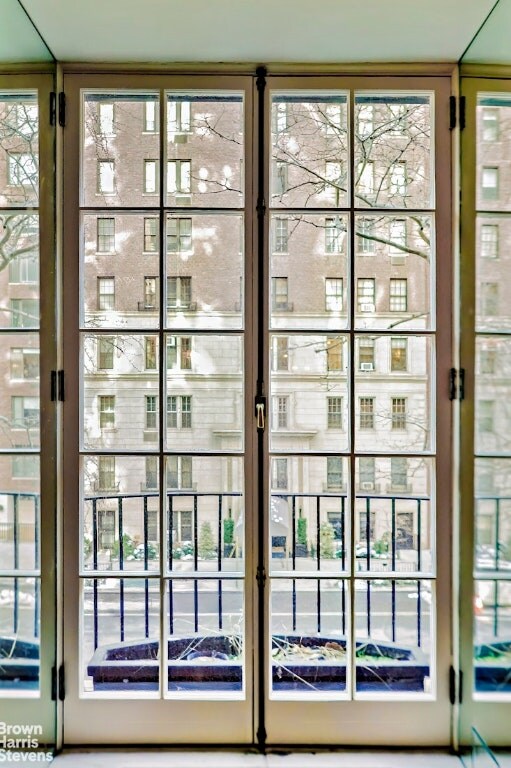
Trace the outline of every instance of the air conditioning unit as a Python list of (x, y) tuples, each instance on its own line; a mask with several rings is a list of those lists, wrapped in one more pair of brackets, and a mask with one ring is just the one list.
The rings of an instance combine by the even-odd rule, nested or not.
[(360, 311), (363, 312), (374, 312), (375, 310), (375, 305), (372, 303), (361, 303), (360, 306)]
[(373, 371), (374, 369), (374, 364), (371, 362), (364, 362), (360, 363), (360, 370), (363, 371)]
[(360, 489), (363, 490), (374, 490), (374, 483), (370, 481), (360, 482)]

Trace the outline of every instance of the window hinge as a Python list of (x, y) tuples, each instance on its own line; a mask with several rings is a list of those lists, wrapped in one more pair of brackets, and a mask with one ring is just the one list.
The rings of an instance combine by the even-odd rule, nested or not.
[(50, 376), (50, 394), (51, 402), (64, 402), (65, 398), (65, 379), (63, 370), (55, 371), (57, 370), (52, 370)]
[(58, 95), (58, 123), (60, 127), (65, 127), (66, 121), (66, 98), (64, 92), (60, 92)]
[(461, 669), (457, 674), (452, 664), (449, 669), (449, 697), (451, 705), (462, 703), (462, 699), (463, 673)]
[(452, 367), (449, 372), (449, 398), (451, 401), (456, 400), (463, 401), (465, 396), (465, 371), (462, 367), (458, 370)]
[(53, 90), (49, 95), (49, 122), (50, 126), (56, 126), (56, 94)]
[(52, 667), (51, 694), (51, 699), (54, 701), (64, 701), (65, 697), (65, 671), (64, 664), (62, 664), (58, 667)]
[(257, 428), (258, 432), (264, 432), (266, 423), (266, 397), (259, 395), (255, 397), (255, 414), (257, 422)]
[(464, 96), (460, 96), (459, 99), (455, 96), (449, 96), (449, 127), (451, 131), (459, 125), (459, 129), (462, 130), (465, 128), (465, 105), (466, 101)]
[(265, 570), (263, 566), (258, 566), (256, 572), (256, 579), (259, 589), (264, 588), (264, 587), (266, 580), (266, 574)]

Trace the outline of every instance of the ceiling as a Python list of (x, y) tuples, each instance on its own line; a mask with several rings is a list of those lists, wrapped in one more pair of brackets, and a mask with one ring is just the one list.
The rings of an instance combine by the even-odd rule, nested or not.
[[(251, 62), (259, 63), (412, 62), (458, 61), (497, 0), (105, 0), (20, 0), (23, 6), (56, 59), (61, 61), (108, 62)], [(12, 5), (14, 0), (0, 0), (3, 21), (0, 27), (0, 61), (27, 61), (48, 58), (37, 35), (19, 32), (20, 19), (4, 15), (4, 8)], [(511, 0), (500, 0), (500, 4), (511, 5)]]

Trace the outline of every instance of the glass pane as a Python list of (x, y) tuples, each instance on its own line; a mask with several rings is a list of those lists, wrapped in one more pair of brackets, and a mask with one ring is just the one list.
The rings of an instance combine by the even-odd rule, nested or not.
[(270, 188), (272, 207), (307, 207), (330, 208), (342, 207), (348, 205), (348, 129), (347, 122), (348, 108), (346, 94), (338, 92), (305, 92), (301, 94), (289, 94), (273, 92), (271, 117), (272, 129), (272, 156)]
[[(424, 336), (384, 336), (360, 335), (355, 338), (358, 357), (355, 387), (356, 448), (360, 451), (419, 452), (431, 450), (435, 443), (432, 420), (432, 400), (431, 383), (434, 379), (433, 350), (433, 338)], [(381, 379), (382, 374), (386, 377), (383, 386)]]
[(126, 694), (138, 691), (151, 692), (157, 697), (159, 685), (159, 628), (160, 598), (159, 583), (157, 579), (88, 578), (82, 581), (81, 609), (82, 623), (81, 651), (82, 665), (82, 690), (87, 693), (100, 692), (109, 697), (122, 697)]
[(490, 748), (483, 738), (475, 728), (471, 728), (473, 745), (471, 756), (471, 768), (499, 768), (500, 764)]
[(511, 217), (504, 215), (497, 216), (478, 216), (476, 227), (476, 326), (478, 331), (511, 331), (511, 316), (506, 288), (508, 273), (507, 255), (511, 241)]
[(357, 491), (355, 515), (355, 545), (356, 569), (360, 571), (429, 572), (434, 571), (433, 502), (432, 489), (434, 482), (434, 465), (431, 459), (394, 456), (390, 457), (361, 457), (356, 460), (356, 485)]
[(82, 443), (85, 450), (100, 448), (107, 449), (117, 449), (153, 450), (157, 447), (159, 431), (158, 376), (159, 367), (158, 338), (153, 335), (84, 335), (82, 339), (83, 387)]
[(38, 216), (33, 214), (20, 214), (13, 211), (0, 211), (0, 274), (3, 269), (3, 297), (0, 309), (0, 326), (16, 328), (33, 328), (39, 326), (39, 225)]
[(404, 330), (411, 329), (415, 330), (430, 329), (434, 323), (431, 316), (432, 298), (432, 240), (434, 233), (431, 216), (416, 216), (411, 217), (367, 216), (357, 216), (355, 223), (356, 238), (355, 247), (355, 311), (357, 328), (380, 328)]
[(243, 443), (243, 348), (242, 337), (237, 335), (166, 335), (166, 444), (170, 450), (241, 450)]
[(271, 336), (272, 368), (270, 394), (271, 448), (277, 451), (297, 450), (300, 439), (300, 450), (325, 451), (344, 450), (348, 447), (349, 433), (347, 373), (348, 359), (348, 347), (347, 338), (343, 336), (292, 336)]
[(130, 92), (125, 94), (104, 92), (98, 93), (84, 92), (83, 100), (82, 191), (82, 205), (89, 207), (104, 207), (108, 206), (141, 208), (158, 206), (160, 199), (159, 165), (160, 143), (157, 131), (147, 131), (147, 111), (155, 110), (153, 106), (158, 100), (158, 94)]
[(17, 696), (28, 691), (35, 691), (39, 689), (39, 662), (40, 652), (39, 648), (40, 626), (40, 579), (32, 577), (28, 578), (21, 577), (13, 578), (3, 577), (0, 571), (0, 694), (15, 692)]
[(241, 691), (243, 687), (244, 647), (244, 597), (240, 581), (224, 579), (189, 579), (170, 580), (167, 585), (168, 678), (168, 689), (170, 693), (192, 691), (212, 692), (217, 691)]
[(130, 213), (112, 214), (108, 211), (95, 214), (84, 214), (82, 218), (81, 303), (82, 324), (88, 327), (129, 327), (156, 328), (159, 321), (159, 218), (158, 214), (145, 216)]
[(221, 571), (238, 572), (238, 577), (242, 577), (243, 571), (244, 526), (243, 465), (242, 458), (202, 456), (174, 455), (166, 458), (168, 567), (170, 571)]
[(166, 293), (167, 327), (211, 328), (240, 328), (243, 323), (243, 253), (243, 216), (212, 214), (189, 215), (184, 211), (182, 215), (174, 214), (166, 218)]
[(390, 693), (397, 692), (432, 693), (432, 658), (433, 646), (432, 641), (433, 585), (432, 581), (379, 580), (375, 581), (358, 582), (355, 596), (356, 660), (356, 691), (362, 693), (369, 692)]
[[(0, 448), (33, 448), (39, 446), (40, 432), (39, 367), (39, 342), (38, 335), (33, 333), (1, 333), (0, 338), (0, 376), (3, 383), (3, 397), (0, 409)], [(17, 477), (33, 477), (34, 475), (17, 474)], [(20, 473), (23, 462), (20, 458)]]
[(159, 477), (157, 456), (131, 457), (110, 455), (92, 456), (82, 456), (83, 478), (82, 549), (83, 569), (104, 571), (117, 570), (141, 571), (159, 569)]
[(39, 191), (39, 120), (37, 96), (34, 92), (15, 93), (16, 92), (0, 92), (0, 168), (2, 168), (0, 187), (0, 207), (24, 207), (37, 206)]
[(407, 94), (403, 92), (385, 95), (367, 92), (355, 94), (355, 203), (358, 208), (400, 208), (419, 209), (432, 207), (433, 193), (433, 145), (431, 139), (433, 95), (426, 93)]
[(243, 95), (232, 92), (224, 95), (216, 94), (182, 93), (167, 93), (167, 160), (166, 177), (167, 205), (173, 206), (218, 207), (242, 207), (244, 198), (244, 118)]
[(290, 216), (273, 215), (271, 221), (271, 266), (270, 285), (271, 327), (278, 328), (340, 329), (346, 327), (348, 320), (348, 306), (349, 288), (347, 274), (347, 266), (349, 257), (347, 228), (348, 224), (347, 216), (296, 215)]
[(27, 571), (33, 571), (39, 569), (40, 462), (38, 454), (14, 454), (0, 457), (0, 481), (1, 485), (0, 498), (0, 576), (3, 570), (19, 570), (21, 575)]
[(349, 583), (343, 580), (299, 579), (272, 579), (271, 599), (272, 692), (276, 694), (294, 691), (307, 696), (313, 696), (327, 691), (341, 693), (346, 690), (349, 658), (346, 646), (346, 634), (348, 630), (349, 600)]
[(275, 573), (284, 570), (332, 572), (334, 576), (347, 568), (347, 544), (349, 533), (349, 513), (347, 495), (349, 476), (347, 458), (333, 455), (324, 457), (290, 456), (274, 456), (271, 461), (270, 531), (271, 572)]
[(508, 156), (511, 146), (511, 99), (509, 94), (491, 93), (493, 94), (479, 94), (477, 110), (477, 157), (476, 206), (478, 210), (495, 211), (509, 211), (511, 207), (511, 189), (507, 180), (505, 168), (502, 163), (502, 159)]
[(508, 573), (506, 579), (490, 578), (477, 578), (474, 584), (474, 640), (475, 690), (479, 692), (494, 693), (511, 695), (511, 643), (509, 630), (511, 623), (511, 580)]
[(476, 399), (475, 406), (475, 436), (476, 452), (483, 453), (504, 453), (510, 450), (509, 438), (510, 418), (507, 405), (510, 390), (509, 383), (509, 372), (511, 368), (511, 338), (494, 336), (478, 336), (476, 343), (476, 358), (477, 370), (475, 390)]

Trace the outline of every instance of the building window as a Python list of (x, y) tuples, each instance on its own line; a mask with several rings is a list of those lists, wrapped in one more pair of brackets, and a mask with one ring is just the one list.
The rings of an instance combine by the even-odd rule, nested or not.
[(494, 374), (496, 371), (496, 351), (493, 349), (481, 349), (479, 353), (479, 374)]
[(406, 230), (406, 220), (402, 219), (392, 219), (389, 224), (389, 239), (391, 243), (389, 247), (389, 252), (391, 256), (406, 256), (406, 243), (407, 239)]
[(274, 235), (273, 240), (273, 249), (274, 253), (288, 253), (288, 218), (275, 218), (273, 221), (273, 231)]
[(288, 164), (285, 162), (280, 162), (278, 161), (273, 164), (273, 178), (272, 176), (273, 192), (273, 196), (281, 196), (285, 194), (288, 189)]
[(182, 252), (192, 251), (192, 218), (181, 218), (169, 217), (167, 220), (167, 253)]
[(374, 457), (361, 457), (359, 460), (359, 486), (360, 490), (375, 490), (375, 461)]
[(391, 123), (390, 128), (390, 132), (395, 135), (402, 135), (407, 130), (408, 124), (408, 110), (406, 104), (389, 104), (388, 106), (390, 115), (389, 118)]
[(326, 185), (325, 189), (329, 197), (337, 207), (343, 192), (341, 188), (343, 176), (342, 162), (335, 160), (327, 160), (325, 163), (325, 175)]
[(357, 119), (358, 134), (359, 138), (363, 140), (369, 137), (373, 133), (374, 127), (374, 109), (372, 105), (360, 104), (358, 108), (358, 121)]
[(143, 248), (144, 252), (151, 253), (157, 252), (158, 248), (158, 219), (154, 217), (144, 217), (144, 246)]
[(98, 310), (115, 310), (115, 277), (98, 277)]
[(374, 221), (373, 219), (361, 218), (357, 220), (357, 243), (359, 252), (366, 254), (373, 254), (375, 250), (374, 231), (375, 233)]
[(369, 337), (361, 337), (358, 344), (359, 362), (359, 371), (373, 371), (375, 367), (375, 342), (373, 338)]
[(147, 370), (156, 370), (158, 366), (157, 363), (157, 336), (144, 336), (144, 346), (145, 368)]
[(186, 309), (190, 308), (191, 302), (191, 277), (167, 277), (167, 310), (182, 309)]
[(7, 180), (9, 186), (30, 186), (37, 187), (38, 181), (38, 176), (37, 161), (33, 154), (21, 153), (14, 153), (8, 153), (8, 175)]
[(342, 251), (344, 233), (344, 229), (338, 217), (334, 218), (325, 218), (325, 253), (341, 253)]
[(498, 258), (499, 242), (499, 229), (498, 225), (490, 225), (486, 224), (481, 226), (481, 246), (480, 253), (483, 258)]
[(391, 415), (391, 425), (393, 430), (402, 430), (406, 429), (406, 398), (402, 397), (393, 397), (391, 400), (391, 406), (392, 410)]
[(335, 428), (342, 429), (342, 397), (327, 397), (327, 428)]
[(115, 542), (115, 510), (98, 510), (98, 546), (100, 550), (113, 549)]
[(494, 433), (494, 408), (495, 404), (493, 400), (479, 400), (477, 403), (477, 429), (479, 433)]
[(111, 395), (100, 395), (98, 399), (99, 425), (100, 429), (110, 429), (115, 427), (115, 396)]
[(366, 199), (371, 200), (374, 195), (375, 188), (374, 175), (374, 165), (373, 161), (367, 161), (363, 163), (359, 163), (358, 170), (358, 175), (357, 192), (358, 196)]
[(191, 370), (192, 366), (191, 353), (191, 337), (183, 337), (169, 336), (167, 339), (167, 369), (172, 369)]
[(272, 340), (272, 371), (287, 371), (289, 368), (289, 358), (288, 337), (280, 336), (274, 336)]
[(149, 395), (145, 397), (145, 428), (148, 430), (153, 430), (157, 429), (157, 416), (158, 418), (157, 409), (157, 395)]
[(98, 193), (109, 194), (113, 194), (115, 191), (115, 164), (114, 160), (98, 160), (97, 167), (97, 189)]
[(115, 218), (97, 218), (97, 252), (102, 253), (111, 253), (115, 251)]
[(167, 428), (182, 429), (192, 429), (192, 397), (188, 395), (182, 396), (176, 396), (172, 395), (167, 397)]
[(339, 133), (342, 127), (342, 105), (339, 103), (327, 103), (325, 107), (326, 131), (326, 135), (339, 136)]
[(288, 462), (287, 458), (274, 458), (272, 461), (272, 489), (288, 489)]
[(390, 311), (407, 311), (407, 279), (390, 279), (389, 302), (389, 307)]
[(342, 347), (343, 341), (340, 337), (335, 338), (329, 337), (326, 340), (326, 357), (327, 371), (338, 371), (342, 370)]
[(499, 138), (499, 110), (496, 108), (483, 108), (482, 113), (482, 141), (487, 142), (496, 142)]
[(23, 396), (12, 396), (11, 401), (12, 429), (38, 429), (40, 424), (40, 404), (39, 397)]
[(406, 194), (407, 181), (406, 174), (406, 166), (405, 162), (393, 163), (390, 167), (389, 182), (389, 191), (390, 195), (394, 195), (405, 196)]
[(288, 102), (274, 102), (273, 117), (273, 131), (277, 134), (282, 133), (286, 131), (288, 127)]
[(288, 310), (289, 306), (288, 299), (288, 277), (274, 277), (271, 282), (272, 292), (272, 311), (284, 310)]
[(342, 457), (336, 456), (329, 456), (327, 459), (327, 490), (338, 490), (342, 489), (343, 481), (343, 474)]
[(39, 360), (39, 350), (26, 348), (11, 348), (10, 360), (11, 366), (10, 371), (11, 379), (38, 380), (40, 375)]
[(158, 191), (158, 160), (146, 159), (144, 162), (144, 180), (143, 191), (147, 194), (156, 194)]
[(408, 462), (406, 458), (402, 457), (391, 457), (391, 489), (405, 491), (407, 490), (408, 474)]
[(144, 279), (144, 309), (153, 310), (157, 309), (158, 305), (158, 278), (154, 276), (146, 276)]
[(11, 299), (9, 304), (11, 316), (11, 325), (15, 328), (36, 328), (39, 324), (39, 301), (36, 299)]
[(498, 199), (499, 195), (499, 167), (482, 167), (481, 186), (482, 199), (485, 201), (492, 201)]
[(144, 490), (157, 490), (159, 485), (158, 480), (158, 456), (147, 456), (145, 460), (145, 486)]
[(100, 336), (98, 339), (98, 368), (101, 370), (110, 370), (114, 368), (114, 344), (115, 340), (113, 336)]
[[(38, 107), (37, 103), (19, 102), (13, 105), (14, 126), (15, 126), (17, 133), (29, 139), (34, 136), (38, 129)], [(12, 116), (9, 113), (9, 118)]]
[(485, 316), (498, 315), (499, 299), (499, 287), (498, 283), (492, 282), (482, 282), (480, 285), (480, 298), (481, 314)]
[(407, 370), (407, 339), (405, 338), (393, 337), (395, 338), (391, 338), (391, 371), (394, 372)]
[(175, 535), (176, 542), (180, 544), (188, 543), (192, 543), (194, 537), (193, 534), (193, 512), (190, 510), (179, 510), (174, 512), (173, 525), (173, 531)]
[(167, 459), (167, 487), (173, 489), (193, 489), (192, 466), (192, 456), (169, 456)]
[(167, 175), (167, 194), (191, 194), (191, 160), (168, 160)]
[(102, 136), (110, 136), (114, 135), (114, 103), (110, 102), (104, 102), (100, 101), (98, 104), (98, 113), (99, 131)]
[(19, 255), (9, 261), (9, 283), (32, 284), (38, 283), (39, 279), (39, 265), (37, 256), (28, 254), (24, 256)]
[(333, 311), (340, 312), (343, 308), (343, 278), (325, 278), (325, 305), (326, 311)]
[(375, 278), (357, 278), (357, 303), (359, 312), (375, 312)]
[(157, 101), (144, 101), (144, 132), (153, 133), (157, 133), (159, 130), (159, 105)]
[(191, 131), (191, 103), (188, 101), (168, 101), (167, 108), (168, 130), (171, 133), (187, 133)]
[(286, 396), (275, 396), (272, 398), (273, 410), (273, 419), (272, 421), (273, 429), (284, 429), (288, 427), (288, 414), (289, 398)]
[(116, 471), (115, 456), (100, 456), (98, 460), (98, 490), (105, 491), (116, 490)]
[(359, 425), (360, 429), (374, 429), (374, 397), (359, 397)]
[(11, 473), (13, 478), (20, 479), (39, 479), (40, 471), (39, 456), (21, 455), (13, 455), (11, 458)]

